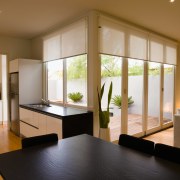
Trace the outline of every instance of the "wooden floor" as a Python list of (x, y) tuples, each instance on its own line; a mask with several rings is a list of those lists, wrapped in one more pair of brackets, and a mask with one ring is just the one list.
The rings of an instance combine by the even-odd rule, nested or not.
[(173, 138), (173, 128), (168, 128), (170, 129), (167, 129), (163, 131), (153, 134), (144, 138), (145, 139), (150, 140), (156, 143), (161, 143), (173, 146), (173, 141), (174, 143)]
[(10, 131), (8, 130), (7, 125), (0, 125), (0, 153), (3, 153), (19, 149), (21, 149), (21, 138), (20, 138), (15, 135)]
[[(7, 125), (0, 125), (0, 153), (3, 153), (19, 149), (21, 149), (21, 138), (18, 137), (8, 130)], [(174, 146), (173, 145), (173, 128), (170, 128), (165, 130), (154, 134), (146, 137), (144, 138), (153, 141), (156, 143), (161, 143)]]

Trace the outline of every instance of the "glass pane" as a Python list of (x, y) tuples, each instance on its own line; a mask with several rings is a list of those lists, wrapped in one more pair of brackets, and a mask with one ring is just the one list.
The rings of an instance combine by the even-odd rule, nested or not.
[(159, 120), (160, 106), (160, 63), (156, 63), (150, 62), (148, 64), (148, 120), (147, 125), (148, 125), (147, 129), (151, 129), (155, 127), (159, 126), (160, 122)]
[(79, 56), (73, 57), (66, 59), (67, 73), (67, 103), (72, 104), (87, 106), (87, 57), (86, 55), (83, 55)]
[(163, 102), (163, 122), (164, 124), (169, 122), (172, 121), (173, 111), (173, 103), (174, 87), (174, 66), (172, 65), (166, 65), (165, 63), (164, 68), (164, 90), (163, 99), (164, 97)]
[(118, 140), (119, 136), (121, 132), (121, 88), (121, 84), (122, 64), (122, 58), (118, 57), (105, 55), (101, 55), (101, 85), (105, 84), (104, 94), (102, 100), (102, 107), (105, 111), (106, 110), (108, 99), (108, 93), (111, 81), (112, 81), (113, 85), (112, 97), (110, 105), (110, 122), (109, 124), (111, 140), (112, 141)]
[(57, 61), (52, 61), (47, 63), (48, 73), (48, 99), (53, 102), (63, 102), (63, 60), (55, 60)]
[(142, 120), (143, 94), (143, 61), (140, 60), (128, 59), (128, 134), (132, 135), (138, 133), (142, 132)]

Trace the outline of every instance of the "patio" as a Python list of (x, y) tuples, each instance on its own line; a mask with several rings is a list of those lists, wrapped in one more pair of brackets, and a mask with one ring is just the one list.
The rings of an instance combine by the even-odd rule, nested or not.
[[(142, 131), (142, 116), (137, 114), (128, 114), (128, 134), (132, 135)], [(110, 127), (110, 136), (111, 142), (113, 141), (117, 141), (119, 139), (119, 135), (122, 133), (120, 132), (121, 126), (121, 117), (119, 116), (114, 116), (110, 118), (109, 129)], [(159, 119), (155, 117), (149, 116), (148, 119), (148, 129), (150, 129), (159, 125)], [(171, 120), (168, 119), (164, 119), (165, 124), (166, 123)]]

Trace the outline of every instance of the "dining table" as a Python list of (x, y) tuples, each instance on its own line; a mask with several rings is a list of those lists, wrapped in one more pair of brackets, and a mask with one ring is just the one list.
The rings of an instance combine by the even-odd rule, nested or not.
[(47, 143), (26, 148), (5, 153), (0, 155), (0, 174), (3, 179), (10, 180), (180, 180), (180, 164), (174, 163), (164, 159), (135, 150), (116, 144), (114, 144), (86, 134), (80, 135), (68, 138), (51, 143)]

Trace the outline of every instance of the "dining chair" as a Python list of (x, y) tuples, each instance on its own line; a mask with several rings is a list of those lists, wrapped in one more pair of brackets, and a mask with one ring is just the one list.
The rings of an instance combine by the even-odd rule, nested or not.
[(118, 144), (126, 147), (130, 148), (146, 153), (153, 155), (154, 153), (154, 142), (140, 138), (139, 138), (125, 134), (121, 134), (119, 137), (119, 141)]
[(155, 143), (155, 148), (154, 155), (161, 158), (168, 160), (173, 162), (180, 163), (180, 148), (167, 145), (159, 143), (157, 143), (156, 145)]
[(22, 145), (22, 149), (37, 145), (51, 142), (55, 142), (58, 141), (58, 135), (54, 133), (50, 134), (43, 135), (37, 136), (36, 136), (22, 139), (21, 143)]

